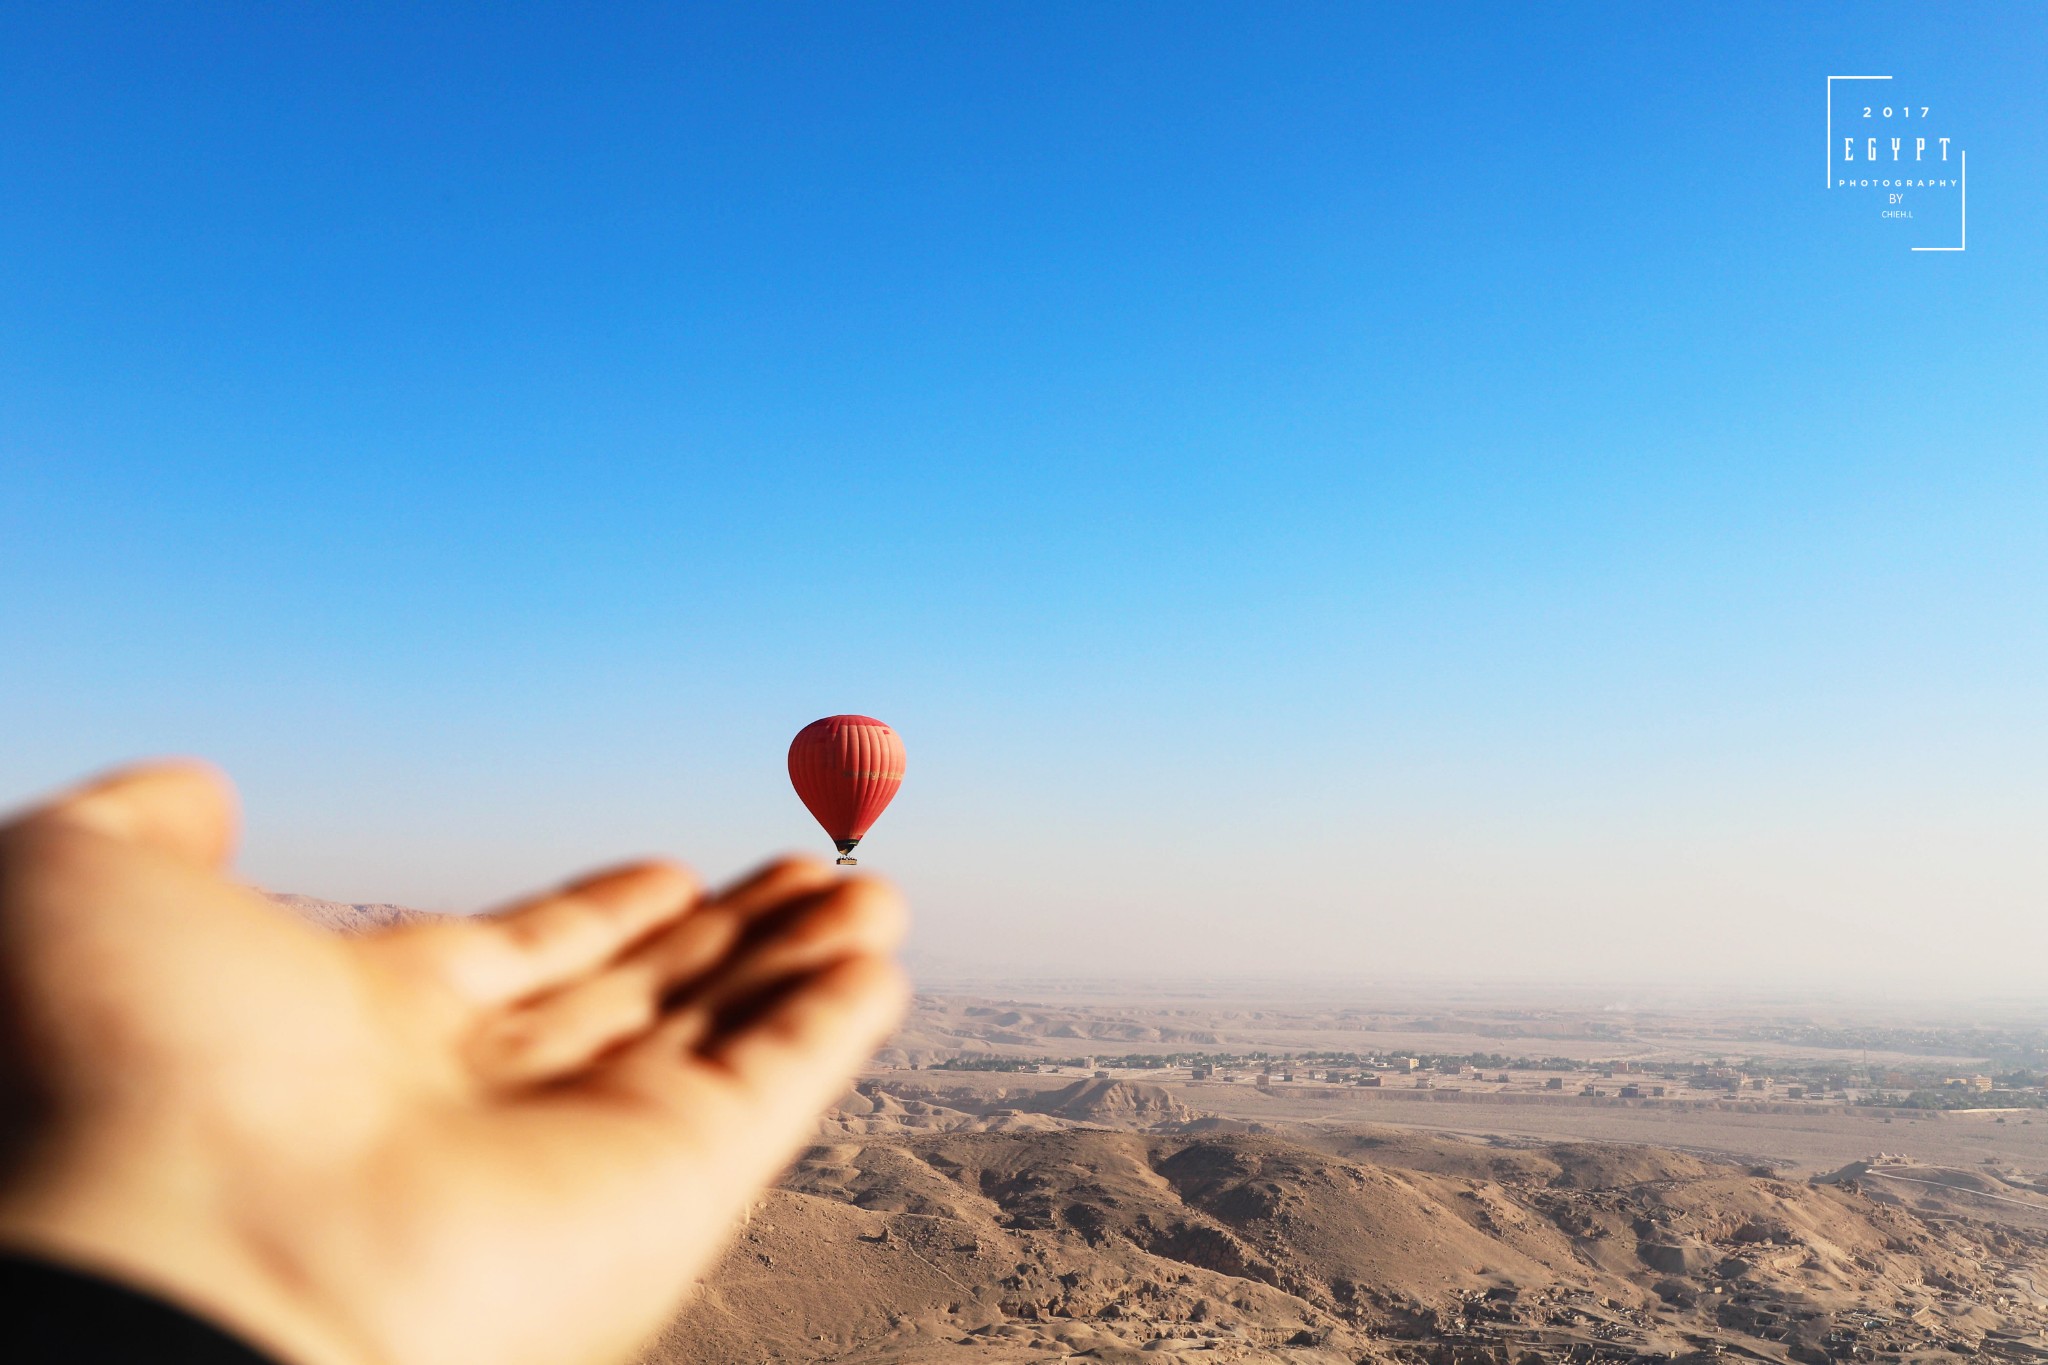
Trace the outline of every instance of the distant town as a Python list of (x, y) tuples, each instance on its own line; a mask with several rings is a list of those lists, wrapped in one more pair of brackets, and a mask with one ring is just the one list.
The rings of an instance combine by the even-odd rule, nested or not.
[(932, 1062), (926, 1069), (942, 1071), (1073, 1074), (1122, 1079), (1256, 1087), (1305, 1091), (1343, 1087), (1525, 1098), (1535, 1102), (1747, 1103), (1981, 1113), (2048, 1109), (2048, 1076), (2028, 1070), (1989, 1074), (1940, 1068), (1850, 1068), (1749, 1059), (1670, 1064), (1585, 1060), (1566, 1057), (1513, 1057), (1496, 1053), (1430, 1054), (1222, 1052), (1018, 1057), (967, 1055)]

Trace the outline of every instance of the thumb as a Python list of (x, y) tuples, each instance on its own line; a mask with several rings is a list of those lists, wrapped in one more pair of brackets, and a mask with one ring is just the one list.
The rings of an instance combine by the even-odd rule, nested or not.
[(239, 828), (238, 803), (231, 783), (218, 769), (195, 759), (158, 760), (114, 771), (60, 795), (21, 817), (22, 825), (51, 821), (151, 849), (203, 870), (221, 870), (233, 856)]

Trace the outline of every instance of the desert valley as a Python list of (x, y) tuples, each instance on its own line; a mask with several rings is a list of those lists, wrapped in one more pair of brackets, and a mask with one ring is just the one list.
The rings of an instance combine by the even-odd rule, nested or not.
[[(757, 1205), (723, 1262), (648, 1356), (649, 1365), (776, 1361), (1380, 1361), (1435, 1365), (1674, 1361), (1930, 1362), (1968, 1356), (2048, 1362), (2048, 1031), (2022, 1007), (1972, 1011), (1717, 1001), (1632, 1006), (1592, 995), (1284, 986), (1204, 989), (936, 982), (780, 1185)], [(406, 913), (286, 898), (299, 912), (344, 932)]]

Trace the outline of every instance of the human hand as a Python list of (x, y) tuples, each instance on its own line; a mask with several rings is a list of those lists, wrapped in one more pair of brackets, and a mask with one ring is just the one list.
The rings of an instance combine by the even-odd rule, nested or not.
[(0, 1185), (0, 1241), (150, 1288), (299, 1365), (573, 1364), (625, 1360), (668, 1318), (745, 1209), (900, 1015), (905, 986), (888, 959), (905, 926), (902, 904), (887, 886), (793, 859), (709, 897), (676, 865), (642, 862), (590, 877), (486, 919), (447, 919), (349, 939), (305, 926), (223, 874), (235, 835), (232, 793), (209, 768), (169, 763), (120, 773), (27, 813), (0, 834), (0, 1080), (21, 1098), (23, 1146)]

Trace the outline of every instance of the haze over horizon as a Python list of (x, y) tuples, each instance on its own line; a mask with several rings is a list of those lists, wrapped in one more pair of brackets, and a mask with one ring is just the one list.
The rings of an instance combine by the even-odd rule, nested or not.
[[(908, 780), (860, 854), (911, 894), (922, 960), (1021, 973), (1810, 984), (1817, 993), (2038, 989), (2048, 946), (2048, 108), (2048, 12), (2034, 6), (1582, 5), (1555, 10), (1087, 6), (708, 12), (143, 10), (87, 4), (0, 16), (0, 459), (1, 801), (152, 752), (203, 753), (239, 779), (250, 814), (243, 870), (263, 886), (337, 899), (470, 909), (613, 857), (669, 851), (722, 878), (780, 847), (830, 854), (782, 771), (797, 727), (834, 711), (879, 715), (905, 737)], [(1814, 183), (1826, 74), (1892, 70), (1947, 111), (1971, 150), (1970, 250), (1927, 256)]]

